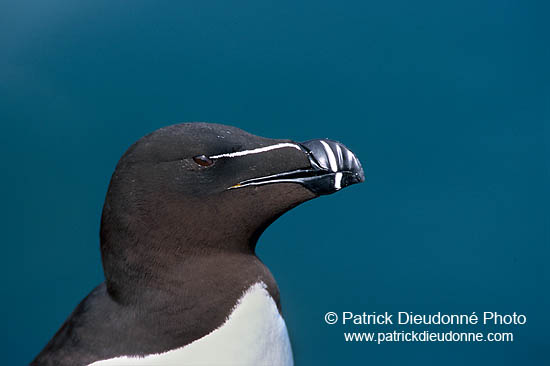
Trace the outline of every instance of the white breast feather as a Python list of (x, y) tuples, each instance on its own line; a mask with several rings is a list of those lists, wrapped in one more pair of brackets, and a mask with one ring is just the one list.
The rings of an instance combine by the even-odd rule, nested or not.
[(158, 354), (148, 355), (144, 357), (131, 357), (123, 356), (94, 362), (88, 366), (158, 366), (211, 365), (252, 365), (286, 366), (293, 365), (293, 360), (291, 348), (285, 323), (279, 313), (275, 303), (267, 291), (264, 283), (260, 282), (250, 287), (236, 304), (232, 312), (224, 324), (209, 334), (183, 347)]

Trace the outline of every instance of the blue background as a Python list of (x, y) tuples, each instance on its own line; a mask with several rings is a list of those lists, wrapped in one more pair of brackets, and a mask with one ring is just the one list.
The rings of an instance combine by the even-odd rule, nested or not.
[[(41, 349), (80, 300), (103, 279), (98, 242), (99, 219), (106, 189), (116, 162), (128, 146), (143, 135), (162, 126), (183, 121), (210, 121), (234, 125), (261, 136), (302, 140), (324, 136), (341, 141), (357, 153), (366, 168), (368, 182), (307, 203), (283, 216), (261, 237), (258, 252), (278, 280), (297, 365), (411, 364), (460, 365), (508, 364), (539, 365), (549, 361), (549, 193), (550, 47), (549, 8), (540, 1), (383, 1), (278, 1), (188, 1), (184, 2), (104, 1), (17, 1), (0, 6), (0, 103), (2, 171), (2, 329), (1, 352), (4, 365), (27, 364)], [(394, 330), (389, 327), (329, 326), (322, 321), (326, 311), (397, 311), (465, 313), (491, 311), (524, 313), (529, 320), (525, 326), (480, 327), (475, 329), (516, 332), (514, 343), (397, 343), (389, 344), (344, 343), (343, 330)]]

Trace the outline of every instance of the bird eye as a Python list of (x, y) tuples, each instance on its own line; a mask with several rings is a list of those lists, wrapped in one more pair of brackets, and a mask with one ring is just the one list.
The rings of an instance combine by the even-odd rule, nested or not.
[(194, 157), (193, 158), (193, 159), (198, 165), (206, 167), (210, 166), (214, 164), (214, 160), (204, 155), (199, 155)]

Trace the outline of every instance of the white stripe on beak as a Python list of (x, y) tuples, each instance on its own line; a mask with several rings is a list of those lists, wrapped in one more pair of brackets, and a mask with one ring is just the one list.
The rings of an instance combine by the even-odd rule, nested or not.
[(327, 154), (329, 161), (330, 167), (333, 172), (335, 172), (339, 169), (337, 169), (337, 164), (336, 159), (334, 153), (330, 147), (325, 141), (322, 140), (320, 141), (324, 148)]
[(341, 183), (343, 175), (343, 173), (339, 172), (338, 171), (335, 175), (335, 184), (334, 186), (336, 190), (340, 190), (342, 187), (341, 188)]

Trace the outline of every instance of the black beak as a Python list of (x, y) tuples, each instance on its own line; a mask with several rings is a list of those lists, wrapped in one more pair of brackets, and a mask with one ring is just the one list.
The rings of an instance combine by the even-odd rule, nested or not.
[(230, 187), (230, 189), (238, 188), (255, 185), (260, 185), (278, 183), (297, 183), (302, 185), (314, 193), (318, 195), (330, 194), (350, 185), (363, 182), (365, 180), (363, 168), (354, 153), (352, 152), (342, 144), (338, 142), (326, 139), (311, 140), (298, 144), (301, 148), (308, 156), (310, 163), (310, 168), (285, 172), (267, 176), (245, 180), (234, 186)]

